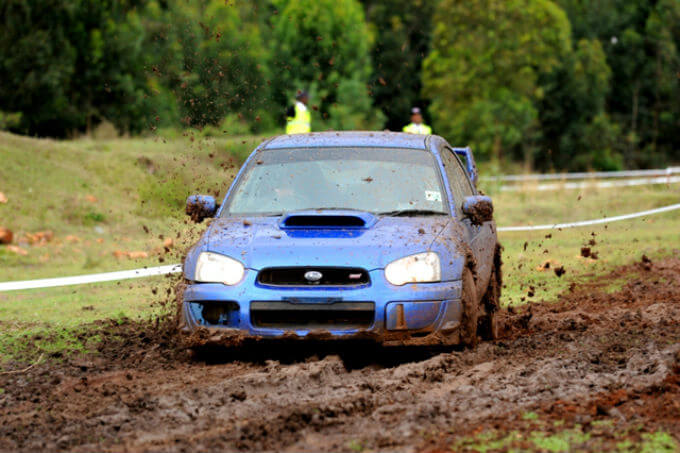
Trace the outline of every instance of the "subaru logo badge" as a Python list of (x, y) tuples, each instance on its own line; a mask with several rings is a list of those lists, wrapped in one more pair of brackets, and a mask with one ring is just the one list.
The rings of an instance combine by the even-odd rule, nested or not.
[(314, 283), (318, 282), (322, 279), (323, 275), (321, 272), (315, 271), (309, 271), (304, 274), (304, 278), (308, 281)]

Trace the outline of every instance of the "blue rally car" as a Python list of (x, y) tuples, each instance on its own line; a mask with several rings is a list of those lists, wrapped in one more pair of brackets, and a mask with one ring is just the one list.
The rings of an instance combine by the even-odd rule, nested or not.
[(492, 340), (497, 336), (496, 318), (501, 286), (500, 254), (491, 200), (476, 191), (476, 169), (470, 148), (452, 148), (442, 137), (385, 132), (327, 132), (276, 137), (261, 144), (246, 161), (219, 208), (212, 196), (189, 196), (186, 211), (197, 221), (213, 217), (205, 233), (189, 252), (183, 265), (186, 284), (182, 299), (180, 328), (186, 332), (207, 332), (210, 336), (242, 338), (373, 339), (385, 345), (477, 344), (479, 338)]

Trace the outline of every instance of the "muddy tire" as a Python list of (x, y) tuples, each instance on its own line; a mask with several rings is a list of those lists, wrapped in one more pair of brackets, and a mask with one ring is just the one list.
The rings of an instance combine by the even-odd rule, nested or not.
[(460, 328), (460, 343), (465, 346), (473, 348), (477, 345), (478, 340), (477, 336), (479, 307), (475, 284), (472, 272), (466, 267), (463, 272), (462, 279), (462, 294), (461, 301), (463, 310)]
[(478, 319), (478, 334), (484, 341), (492, 341), (498, 339), (499, 335), (498, 318), (498, 314), (500, 306), (500, 300), (502, 283), (501, 264), (502, 266), (501, 257), (502, 248), (497, 244), (494, 259), (494, 263), (488, 286), (481, 302), (481, 308), (483, 312)]
[(480, 305), (483, 309), (483, 313), (478, 319), (478, 335), (485, 341), (491, 341), (495, 340), (499, 337), (498, 322), (498, 311), (500, 295), (500, 289), (496, 275), (495, 268), (492, 272), (488, 287)]
[(175, 323), (179, 332), (185, 325), (186, 321), (184, 318), (182, 310), (183, 308), (183, 296), (187, 286), (188, 286), (188, 282), (183, 278), (174, 286), (174, 293), (175, 297), (174, 301), (175, 305)]

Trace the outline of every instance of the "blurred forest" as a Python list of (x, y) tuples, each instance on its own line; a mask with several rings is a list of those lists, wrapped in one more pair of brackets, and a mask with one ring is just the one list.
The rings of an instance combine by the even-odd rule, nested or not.
[(111, 0), (0, 0), (0, 128), (34, 136), (71, 137), (90, 131), (102, 122), (112, 123), (121, 134), (159, 133), (194, 128), (206, 134), (257, 134), (281, 132), (286, 108), (299, 88), (310, 91), (314, 130), (383, 129), (399, 130), (409, 119), (410, 106), (421, 106), (435, 131), (453, 144), (473, 146), (480, 160), (515, 161), (540, 170), (569, 170), (641, 168), (680, 162), (680, 0)]

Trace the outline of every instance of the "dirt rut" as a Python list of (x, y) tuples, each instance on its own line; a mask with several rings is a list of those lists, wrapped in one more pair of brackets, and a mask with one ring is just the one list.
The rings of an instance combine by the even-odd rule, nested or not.
[[(369, 344), (328, 345), (288, 344), (261, 345), (244, 350), (203, 350), (192, 358), (166, 333), (159, 341), (141, 325), (100, 326), (109, 340), (97, 356), (70, 359), (61, 364), (39, 365), (24, 373), (0, 376), (0, 450), (144, 451), (350, 451), (357, 447), (389, 451), (410, 451), (432, 448), (431, 433), (463, 433), (486, 423), (504, 424), (524, 411), (563, 405), (586, 407), (586, 402), (612, 392), (643, 392), (657, 388), (677, 374), (680, 367), (680, 260), (672, 258), (656, 263), (646, 261), (616, 270), (610, 275), (565, 294), (555, 303), (535, 304), (515, 313), (503, 312), (503, 338), (495, 343), (483, 343), (474, 350), (379, 349)], [(611, 295), (602, 290), (614, 277), (631, 276), (626, 286)], [(680, 427), (672, 424), (663, 426), (678, 437)]]

